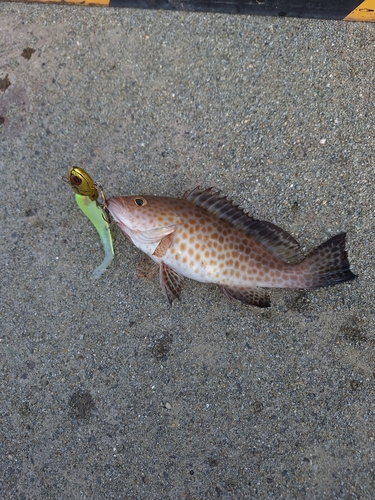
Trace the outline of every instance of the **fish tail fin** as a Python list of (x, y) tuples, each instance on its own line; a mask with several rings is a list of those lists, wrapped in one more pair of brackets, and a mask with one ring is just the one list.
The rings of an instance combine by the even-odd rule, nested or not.
[(305, 287), (311, 289), (315, 288), (331, 286), (347, 281), (351, 281), (357, 277), (350, 269), (350, 265), (345, 247), (345, 243), (346, 233), (341, 233), (334, 236), (313, 250), (300, 264), (306, 277)]

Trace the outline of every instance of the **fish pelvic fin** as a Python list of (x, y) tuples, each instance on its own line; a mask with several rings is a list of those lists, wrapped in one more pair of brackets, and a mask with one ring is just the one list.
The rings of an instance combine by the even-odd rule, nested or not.
[(183, 284), (184, 277), (179, 274), (169, 267), (162, 262), (160, 265), (160, 284), (163, 291), (167, 298), (170, 305), (171, 305), (174, 299), (179, 299)]
[(343, 282), (354, 280), (357, 276), (350, 270), (350, 265), (345, 247), (346, 232), (334, 236), (319, 246), (308, 255), (300, 264), (306, 277), (305, 287), (312, 289), (322, 287), (333, 286)]
[(219, 286), (224, 294), (229, 300), (234, 299), (238, 300), (248, 305), (256, 306), (261, 308), (265, 308), (270, 307), (271, 303), (269, 293), (265, 290), (259, 287), (251, 288), (231, 287), (220, 285)]
[(137, 263), (136, 266), (136, 277), (140, 279), (151, 279), (157, 271), (159, 267), (160, 266), (149, 257), (145, 253)]
[(245, 212), (238, 206), (221, 194), (220, 191), (215, 191), (211, 188), (202, 190), (198, 187), (193, 190), (184, 194), (183, 198), (189, 202), (212, 214), (243, 232), (259, 242), (278, 259), (286, 263), (293, 264), (299, 262), (302, 257), (299, 243), (286, 231), (279, 227), (267, 221), (259, 220), (255, 219)]

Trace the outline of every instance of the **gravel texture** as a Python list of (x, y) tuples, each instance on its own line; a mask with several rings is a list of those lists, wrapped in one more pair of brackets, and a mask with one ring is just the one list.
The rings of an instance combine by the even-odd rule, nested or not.
[[(1, 232), (0, 497), (5, 500), (86, 499), (355, 499), (375, 499), (375, 458), (374, 203), (374, 25), (326, 21), (2, 3), (0, 9), (0, 170), (2, 183)], [(135, 269), (140, 254), (115, 227), (113, 231), (116, 259), (98, 282), (89, 277), (104, 255), (94, 229), (77, 208), (71, 188), (61, 180), (71, 165), (82, 166), (103, 185), (106, 195), (155, 194), (177, 196), (196, 185), (217, 187), (256, 217), (272, 221), (292, 233), (306, 252), (335, 233), (347, 231), (347, 249), (357, 280), (333, 288), (310, 291), (272, 290), (272, 308), (262, 311), (225, 298), (216, 287), (187, 280), (180, 301), (169, 306), (156, 281), (137, 280)]]

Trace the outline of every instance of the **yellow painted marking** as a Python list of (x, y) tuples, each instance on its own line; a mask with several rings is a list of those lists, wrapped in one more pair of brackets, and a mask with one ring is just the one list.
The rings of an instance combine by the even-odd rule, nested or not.
[(70, 5), (69, 4), (97, 6), (105, 6), (105, 7), (109, 6), (110, 0), (25, 0), (26, 3), (36, 3), (34, 2), (43, 3), (66, 4)]
[(371, 22), (375, 22), (375, 0), (364, 0), (360, 5), (344, 18), (344, 20), (349, 21), (358, 21)]

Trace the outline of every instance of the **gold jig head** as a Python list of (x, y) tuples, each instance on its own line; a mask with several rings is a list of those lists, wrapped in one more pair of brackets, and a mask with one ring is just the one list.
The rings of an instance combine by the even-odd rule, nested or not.
[(78, 167), (73, 167), (69, 169), (68, 176), (68, 182), (72, 188), (75, 193), (83, 196), (87, 196), (93, 201), (98, 199), (99, 195), (96, 185), (89, 175), (82, 168)]

